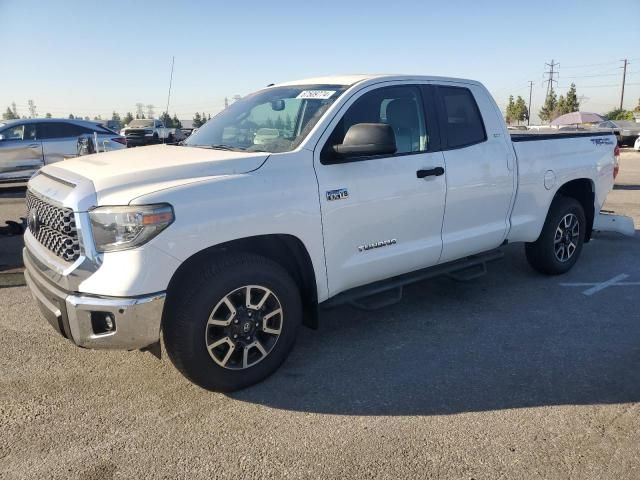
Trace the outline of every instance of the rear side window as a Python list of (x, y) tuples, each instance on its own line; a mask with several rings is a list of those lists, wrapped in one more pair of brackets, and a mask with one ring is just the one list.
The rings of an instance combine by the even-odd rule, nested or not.
[(447, 141), (447, 145), (449, 149), (465, 147), (486, 141), (486, 134), (482, 118), (479, 109), (471, 92), (468, 88), (438, 86), (437, 91), (441, 113), (442, 125)]
[(40, 132), (39, 137), (43, 139), (51, 139), (62, 138), (77, 137), (83, 134), (89, 134), (93, 133), (93, 130), (79, 125), (68, 123), (43, 123), (38, 125)]

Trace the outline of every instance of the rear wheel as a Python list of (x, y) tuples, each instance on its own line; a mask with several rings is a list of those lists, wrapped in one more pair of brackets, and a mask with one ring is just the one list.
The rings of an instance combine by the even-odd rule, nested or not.
[(293, 346), (302, 317), (301, 299), (296, 284), (282, 267), (268, 259), (250, 254), (239, 254), (214, 259), (210, 265), (195, 268), (188, 277), (199, 280), (199, 289), (190, 284), (180, 286), (169, 308), (163, 327), (163, 338), (171, 361), (187, 378), (205, 389), (219, 391), (234, 391), (259, 382), (274, 372), (286, 358)]
[(571, 269), (576, 262), (582, 250), (586, 229), (586, 219), (583, 207), (578, 201), (572, 198), (561, 196), (557, 196), (552, 203), (540, 236), (535, 242), (525, 244), (525, 250), (527, 259), (530, 265), (539, 272), (550, 275), (556, 275), (565, 273)]

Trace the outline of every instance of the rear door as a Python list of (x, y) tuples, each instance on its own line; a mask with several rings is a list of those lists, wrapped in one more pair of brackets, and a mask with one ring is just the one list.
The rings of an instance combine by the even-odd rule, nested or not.
[(43, 156), (41, 143), (37, 136), (35, 124), (31, 123), (22, 123), (17, 125), (13, 125), (0, 131), (2, 138), (0, 141), (0, 179), (4, 180), (28, 178), (43, 165)]
[(506, 237), (508, 226), (508, 217), (515, 191), (515, 160), (513, 152), (507, 148), (504, 124), (486, 90), (476, 85), (451, 84), (435, 86), (435, 91), (446, 164), (447, 196), (442, 234), (443, 240), (442, 263), (498, 247)]
[(77, 155), (77, 145), (78, 137), (83, 134), (92, 134), (93, 130), (73, 123), (59, 122), (44, 122), (38, 124), (39, 135), (42, 141), (45, 165), (63, 160), (66, 157)]
[[(330, 123), (314, 152), (314, 162), (319, 188), (329, 290), (332, 295), (351, 288), (436, 264), (440, 257), (442, 245), (441, 232), (445, 199), (445, 178), (443, 174), (418, 178), (418, 171), (435, 169), (444, 166), (443, 155), (439, 148), (435, 112), (426, 115), (420, 86), (404, 83), (391, 86), (371, 86), (358, 93), (346, 103)], [(397, 146), (397, 153), (363, 158), (345, 158), (338, 161), (331, 158), (331, 146), (341, 143), (349, 127), (357, 123), (387, 123), (394, 129)]]

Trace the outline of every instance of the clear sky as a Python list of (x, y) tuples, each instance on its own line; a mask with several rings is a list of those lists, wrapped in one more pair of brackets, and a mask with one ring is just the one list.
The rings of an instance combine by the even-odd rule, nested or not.
[(270, 83), (331, 73), (408, 73), (465, 77), (483, 81), (503, 109), (510, 93), (528, 98), (528, 80), (534, 81), (532, 110), (537, 113), (545, 96), (544, 76), (545, 62), (560, 62), (557, 93), (565, 93), (571, 82), (576, 82), (579, 97), (584, 95), (582, 110), (605, 112), (619, 104), (623, 57), (630, 60), (624, 106), (633, 109), (640, 96), (640, 0), (618, 0), (610, 2), (584, 0), (488, 1), (421, 0), (353, 1), (228, 1), (12, 0), (0, 0), (0, 43), (3, 53), (0, 74), (0, 107), (3, 111), (14, 100), (20, 114), (27, 114), (27, 99), (34, 99), (39, 116), (49, 112), (54, 116), (83, 115), (109, 117), (114, 109), (121, 114), (135, 110), (136, 102), (155, 105), (157, 114), (165, 109), (172, 54), (176, 57), (170, 112), (189, 120), (195, 111), (215, 113), (223, 107), (224, 96), (245, 95)]

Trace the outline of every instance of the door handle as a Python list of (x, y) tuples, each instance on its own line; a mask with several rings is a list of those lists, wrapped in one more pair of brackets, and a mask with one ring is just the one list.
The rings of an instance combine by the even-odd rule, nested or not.
[(436, 168), (418, 170), (416, 173), (417, 178), (424, 178), (430, 176), (440, 176), (444, 174), (446, 170), (442, 167), (434, 167)]

